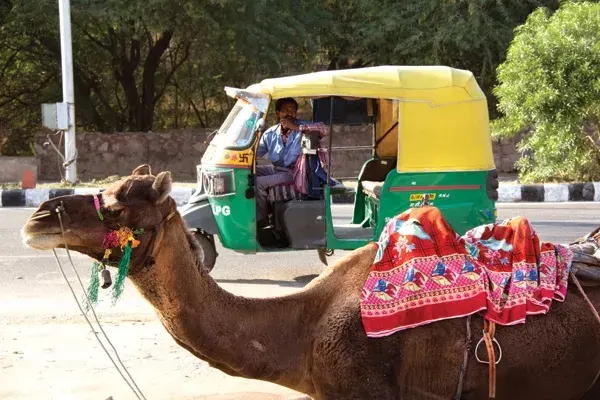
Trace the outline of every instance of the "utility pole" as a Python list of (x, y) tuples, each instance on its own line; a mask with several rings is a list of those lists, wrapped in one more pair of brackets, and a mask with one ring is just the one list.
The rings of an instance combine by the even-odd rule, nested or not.
[(61, 45), (62, 76), (63, 98), (63, 102), (67, 113), (68, 127), (65, 136), (65, 159), (67, 164), (66, 169), (66, 179), (70, 182), (74, 184), (77, 180), (76, 158), (77, 154), (75, 132), (75, 116), (74, 83), (73, 76), (72, 53), (71, 23), (70, 14), (70, 0), (58, 0), (59, 6), (59, 12)]

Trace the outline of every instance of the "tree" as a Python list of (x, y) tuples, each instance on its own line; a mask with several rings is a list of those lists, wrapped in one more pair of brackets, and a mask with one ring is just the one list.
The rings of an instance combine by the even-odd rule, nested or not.
[[(513, 37), (513, 29), (524, 22), (531, 11), (540, 6), (545, 6), (555, 10), (558, 6), (558, 0), (421, 0), (417, 1), (371, 0), (341, 2), (333, 0), (326, 4), (336, 5), (336, 14), (343, 24), (334, 24), (331, 29), (336, 33), (332, 47), (338, 46), (343, 58), (350, 59), (352, 65), (444, 65), (471, 70), (488, 98), (490, 114), (494, 117), (496, 113), (495, 100), (492, 90), (496, 83), (495, 69), (504, 59), (506, 51)], [(329, 54), (339, 54), (330, 50)]]
[[(41, 69), (37, 68), (39, 61), (45, 58), (47, 54), (40, 50), (33, 38), (23, 34), (24, 22), (29, 21), (29, 27), (36, 27), (38, 21), (32, 18), (30, 10), (19, 1), (6, 1), (0, 7), (0, 152), (4, 155), (27, 155), (33, 152), (32, 132), (39, 127), (39, 122), (41, 118), (40, 104), (46, 101), (50, 102), (60, 94), (60, 83), (59, 66), (50, 64)], [(49, 11), (41, 4), (36, 13), (43, 16)]]
[[(222, 121), (232, 102), (224, 93), (223, 86), (245, 86), (265, 78), (328, 69), (336, 69), (388, 64), (409, 65), (442, 64), (471, 70), (488, 96), (492, 118), (496, 109), (491, 89), (496, 84), (495, 71), (513, 37), (513, 28), (526, 20), (528, 14), (539, 5), (557, 8), (558, 0), (256, 0), (71, 0), (76, 118), (78, 131), (144, 131), (186, 127), (214, 127)], [(40, 104), (62, 101), (57, 0), (8, 0), (0, 8), (0, 132), (5, 125), (11, 136), (3, 152), (24, 154), (31, 151), (31, 133), (40, 126)]]
[(523, 26), (519, 27), (508, 52), (507, 60), (498, 69), (499, 86), (494, 90), (499, 99), (499, 110), (505, 115), (493, 124), (493, 130), (496, 137), (513, 135), (521, 129), (529, 127), (531, 131), (519, 145), (519, 150), (531, 155), (520, 160), (518, 164), (523, 181), (572, 180), (595, 180), (600, 178), (599, 126), (600, 110), (600, 4), (587, 2), (565, 3), (553, 16), (543, 9), (535, 10)]
[(179, 126), (182, 120), (188, 126), (214, 126), (221, 123), (232, 104), (232, 100), (224, 95), (223, 86), (245, 87), (267, 77), (295, 74), (309, 71), (318, 52), (318, 32), (329, 22), (327, 13), (317, 0), (304, 0), (299, 8), (298, 1), (264, 0), (249, 1), (243, 0), (224, 0), (205, 7), (205, 12), (211, 15), (213, 27), (192, 45), (190, 59), (175, 75), (168, 92), (169, 112), (162, 113), (161, 128)]

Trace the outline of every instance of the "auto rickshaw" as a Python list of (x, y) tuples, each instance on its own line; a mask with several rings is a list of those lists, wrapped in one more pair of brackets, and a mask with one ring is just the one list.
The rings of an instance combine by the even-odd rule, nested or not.
[[(335, 249), (352, 250), (377, 240), (389, 219), (409, 208), (426, 202), (439, 208), (459, 235), (478, 225), (495, 222), (498, 179), (493, 157), (486, 98), (470, 71), (438, 66), (380, 66), (367, 68), (328, 71), (264, 80), (245, 89), (225, 88), (227, 94), (237, 100), (227, 118), (215, 134), (197, 168), (198, 188), (180, 212), (201, 245), (205, 265), (211, 270), (217, 256), (214, 236), (218, 235), (223, 247), (243, 253), (317, 249), (322, 263)], [(255, 183), (256, 151), (271, 101), (284, 97), (303, 98), (312, 100), (314, 122), (325, 122), (329, 128), (328, 135), (330, 155), (334, 124), (367, 123), (372, 126), (372, 156), (364, 164), (357, 178), (352, 219), (343, 225), (333, 224), (331, 206), (335, 189), (329, 179), (308, 196), (289, 184), (271, 188), (268, 198), (274, 223), (273, 235), (267, 238), (256, 224)], [(302, 142), (302, 156), (313, 162), (319, 148), (318, 139), (309, 132)], [(344, 101), (353, 103), (339, 116), (334, 113), (344, 107)], [(328, 179), (331, 175), (331, 157), (326, 157)]]

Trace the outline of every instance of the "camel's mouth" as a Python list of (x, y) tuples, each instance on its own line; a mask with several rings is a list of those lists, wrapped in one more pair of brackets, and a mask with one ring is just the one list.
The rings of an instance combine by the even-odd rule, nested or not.
[(40, 250), (49, 250), (64, 245), (64, 240), (59, 228), (57, 232), (28, 232), (25, 227), (22, 231), (22, 237), (24, 245), (30, 248)]
[(52, 213), (45, 211), (38, 211), (27, 221), (21, 232), (23, 243), (28, 247), (43, 250), (48, 250), (62, 245), (64, 241), (60, 227), (53, 224), (49, 219), (52, 215)]

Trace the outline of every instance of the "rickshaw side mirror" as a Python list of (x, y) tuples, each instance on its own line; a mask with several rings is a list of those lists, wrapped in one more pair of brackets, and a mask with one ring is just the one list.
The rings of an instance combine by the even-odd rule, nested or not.
[(261, 118), (257, 121), (256, 126), (256, 130), (259, 131), (263, 132), (265, 128), (266, 124), (266, 123), (264, 118)]

